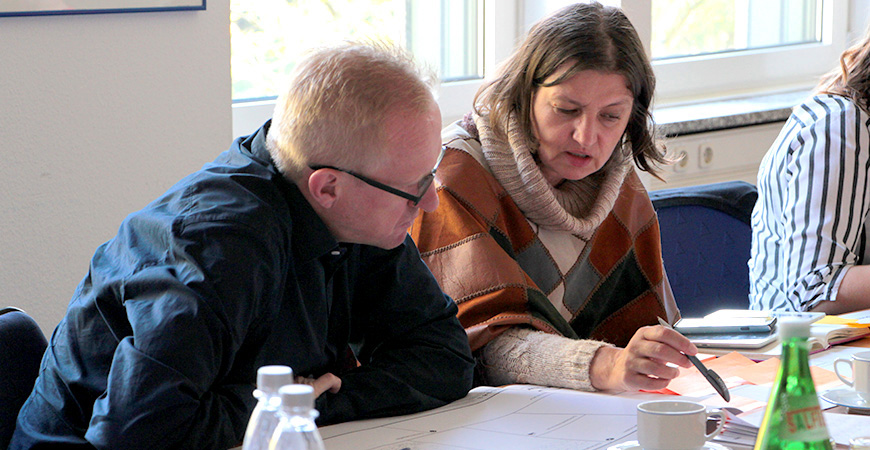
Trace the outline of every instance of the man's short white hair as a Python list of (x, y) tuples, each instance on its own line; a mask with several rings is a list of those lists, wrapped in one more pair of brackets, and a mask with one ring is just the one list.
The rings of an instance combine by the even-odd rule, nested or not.
[(347, 42), (340, 45), (317, 49), (308, 54), (298, 65), (286, 91), (278, 98), (267, 138), (267, 146), (278, 168), (287, 177), (296, 181), (309, 165), (324, 164), (351, 170), (363, 170), (383, 163), (384, 119), (390, 111), (399, 108), (412, 112), (423, 112), (434, 103), (433, 90), (435, 78), (430, 71), (425, 71), (415, 64), (408, 52), (393, 45), (379, 42)]

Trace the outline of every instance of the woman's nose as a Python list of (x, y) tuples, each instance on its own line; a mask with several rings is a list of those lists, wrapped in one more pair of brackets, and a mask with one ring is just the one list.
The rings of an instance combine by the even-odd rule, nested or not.
[(595, 122), (585, 114), (577, 118), (574, 125), (573, 135), (573, 139), (583, 147), (589, 147), (594, 145), (596, 133), (595, 132)]

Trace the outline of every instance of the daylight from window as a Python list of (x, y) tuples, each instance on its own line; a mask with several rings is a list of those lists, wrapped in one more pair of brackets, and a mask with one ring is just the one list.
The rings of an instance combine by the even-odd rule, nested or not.
[(435, 70), (444, 82), (478, 77), (482, 73), (478, 56), (481, 52), (478, 22), (479, 8), (477, 0), (231, 0), (232, 79), (233, 99), (237, 101), (270, 98), (277, 95), (277, 90), (292, 71), (297, 61), (307, 49), (332, 42), (348, 39), (362, 40), (377, 39), (388, 41), (409, 48), (418, 60)]
[[(571, 0), (231, 0), (232, 84), (234, 123), (243, 128), (248, 116), (253, 123), (262, 121), (271, 111), (269, 105), (303, 53), (312, 47), (345, 39), (386, 39), (409, 49), (420, 62), (434, 70), (441, 80), (438, 99), (446, 121), (464, 114), (483, 77), (508, 56), (528, 26)], [(658, 80), (657, 100), (676, 101), (751, 89), (777, 89), (820, 76), (812, 67), (830, 67), (841, 50), (845, 23), (834, 19), (845, 13), (842, 0), (622, 0), (638, 28), (651, 30), (643, 46), (650, 48)], [(772, 70), (794, 59), (798, 53), (807, 63), (787, 71)]]
[(782, 46), (818, 42), (821, 37), (821, 0), (653, 0), (651, 13), (652, 23), (651, 51), (654, 59), (658, 60)]

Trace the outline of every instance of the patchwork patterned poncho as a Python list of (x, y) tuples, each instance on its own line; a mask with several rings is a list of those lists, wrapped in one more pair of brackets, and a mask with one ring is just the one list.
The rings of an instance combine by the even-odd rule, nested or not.
[[(438, 171), (440, 205), (435, 212), (420, 214), (409, 230), (423, 257), (443, 289), (458, 304), (460, 321), (469, 335), (472, 350), (479, 350), (510, 327), (523, 326), (576, 339), (593, 339), (624, 347), (639, 327), (657, 324), (657, 315), (674, 322), (679, 316), (662, 264), (658, 222), (647, 193), (629, 161), (604, 173), (552, 190), (557, 197), (529, 202), (528, 185), (537, 179), (528, 175), (529, 154), (524, 160), (512, 141), (511, 145), (492, 139), (478, 117), (477, 124), (452, 125), (441, 134), (448, 149)], [(581, 216), (580, 231), (562, 225), (534, 223), (514, 199), (524, 197), (527, 210), (555, 200)], [(572, 208), (565, 195), (585, 200), (595, 204)], [(515, 168), (507, 174), (499, 172), (513, 164)], [(514, 190), (513, 196), (504, 186)]]

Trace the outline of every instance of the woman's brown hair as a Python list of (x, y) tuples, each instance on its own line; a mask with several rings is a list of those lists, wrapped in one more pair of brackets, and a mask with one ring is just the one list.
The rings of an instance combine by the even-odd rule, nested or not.
[[(523, 42), (500, 68), (495, 78), (480, 89), (474, 98), (475, 112), (481, 115), (486, 114), (496, 130), (505, 136), (511, 114), (515, 114), (521, 128), (533, 146), (537, 145), (532, 128), (531, 114), (533, 93), (540, 87), (560, 84), (581, 71), (592, 70), (616, 73), (625, 76), (634, 98), (633, 107), (621, 146), (629, 145), (635, 162), (639, 168), (654, 175), (658, 172), (652, 163), (665, 164), (669, 162), (659, 150), (655, 142), (650, 108), (655, 86), (655, 77), (636, 30), (621, 10), (592, 2), (568, 6), (543, 19), (534, 25)], [(566, 61), (573, 65), (555, 80), (545, 83)]]
[(849, 98), (865, 111), (870, 111), (870, 27), (868, 27), (862, 39), (842, 53), (840, 57), (840, 65), (822, 77), (816, 91), (819, 93), (841, 95)]

